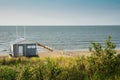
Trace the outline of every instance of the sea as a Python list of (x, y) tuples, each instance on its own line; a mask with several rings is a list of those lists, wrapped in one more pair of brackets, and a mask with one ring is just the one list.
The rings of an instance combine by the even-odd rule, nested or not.
[(10, 43), (18, 38), (26, 37), (24, 38), (28, 40), (33, 40), (40, 43), (50, 47), (54, 49), (52, 50), (61, 50), (65, 51), (74, 50), (88, 50), (89, 45), (94, 41), (97, 42), (101, 43), (103, 47), (105, 45), (104, 43), (108, 36), (112, 36), (112, 42), (116, 44), (116, 49), (119, 49), (120, 47), (120, 26), (118, 25), (111, 25), (99, 26), (96, 25), (92, 26), (17, 26), (17, 30), (16, 31), (16, 26), (0, 26), (0, 51), (5, 52), (9, 52), (10, 50)]

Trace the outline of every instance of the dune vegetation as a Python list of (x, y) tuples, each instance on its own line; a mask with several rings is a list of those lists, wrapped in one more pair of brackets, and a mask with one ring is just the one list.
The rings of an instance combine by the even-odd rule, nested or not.
[(50, 57), (44, 58), (35, 57), (29, 58), (24, 57), (14, 58), (8, 58), (0, 59), (0, 80), (120, 80), (120, 55), (116, 54), (115, 48), (115, 44), (111, 42), (111, 37), (109, 37), (105, 42), (105, 46), (102, 46), (100, 43), (96, 42), (92, 42), (89, 48), (92, 53), (94, 53), (90, 56), (72, 57), (60, 57), (54, 58)]

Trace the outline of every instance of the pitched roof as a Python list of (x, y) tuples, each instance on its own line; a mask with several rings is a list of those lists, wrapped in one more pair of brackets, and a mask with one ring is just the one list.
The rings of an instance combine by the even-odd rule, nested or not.
[(35, 44), (37, 42), (34, 41), (28, 40), (25, 40), (21, 41), (15, 44)]
[(27, 40), (23, 38), (21, 38), (16, 40), (10, 43), (13, 44), (33, 44), (34, 43), (35, 45), (36, 42), (31, 40)]

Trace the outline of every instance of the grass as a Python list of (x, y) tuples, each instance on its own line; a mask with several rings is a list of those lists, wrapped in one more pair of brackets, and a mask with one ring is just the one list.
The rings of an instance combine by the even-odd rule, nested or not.
[[(0, 59), (0, 80), (120, 80), (120, 58), (116, 57), (114, 61), (106, 62), (102, 62), (101, 60), (97, 60), (91, 57), (82, 57), (66, 58), (62, 57), (56, 58), (24, 58), (24, 57), (22, 58)], [(116, 65), (111, 65), (114, 63)], [(93, 63), (94, 61), (94, 65)], [(107, 63), (109, 64), (106, 64)]]

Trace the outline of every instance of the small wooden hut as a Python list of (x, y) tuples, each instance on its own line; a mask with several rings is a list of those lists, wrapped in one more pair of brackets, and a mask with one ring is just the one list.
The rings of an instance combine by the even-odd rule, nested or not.
[(15, 57), (19, 57), (24, 56), (28, 57), (33, 56), (37, 56), (37, 46), (43, 47), (44, 48), (50, 51), (54, 51), (52, 49), (47, 46), (41, 44), (34, 41), (22, 39), (18, 39), (20, 40), (16, 40), (13, 44), (12, 42), (11, 47), (12, 56)]

